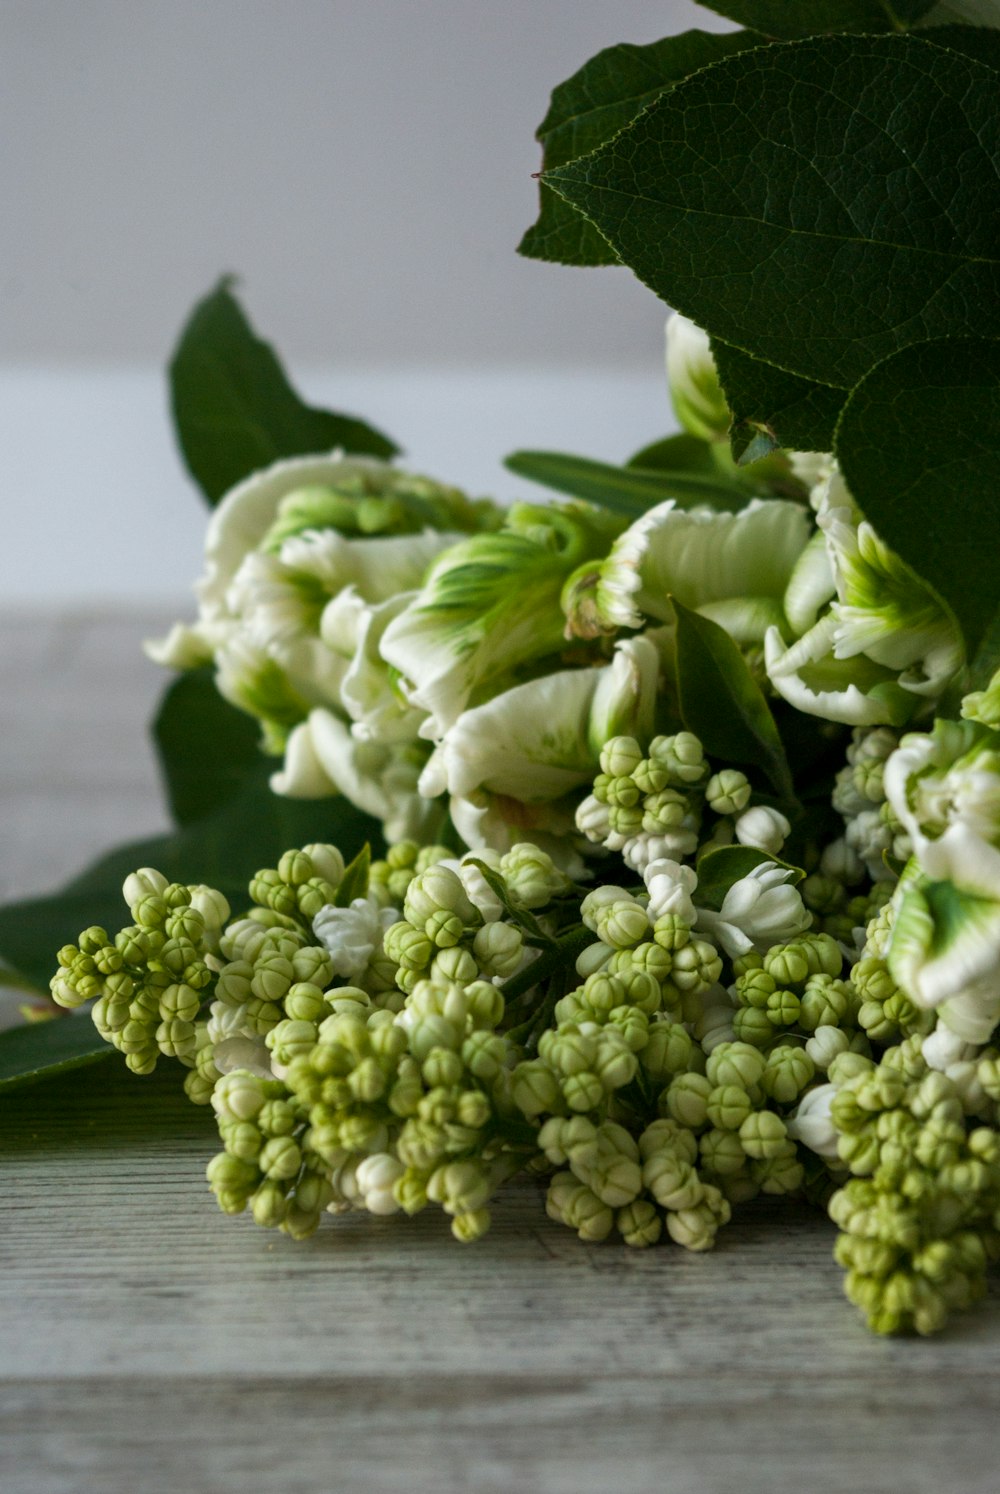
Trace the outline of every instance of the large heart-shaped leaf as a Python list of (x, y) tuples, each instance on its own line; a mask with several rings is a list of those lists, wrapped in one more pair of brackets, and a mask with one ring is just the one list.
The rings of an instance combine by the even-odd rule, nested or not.
[(719, 62), (663, 93), (633, 124), (593, 154), (547, 172), (545, 179), (600, 228), (623, 261), (659, 295), (725, 342), (811, 381), (848, 389), (880, 360), (904, 345), (938, 335), (1000, 335), (1000, 128), (995, 72), (985, 64), (912, 36), (831, 36), (750, 50)]
[[(738, 34), (715, 34), (691, 31), (642, 46), (623, 44), (605, 48), (553, 92), (548, 112), (536, 134), (543, 147), (543, 171), (577, 158), (605, 143), (665, 89), (699, 69), (760, 39)], [(522, 238), (518, 252), (530, 257), (579, 265), (613, 264), (618, 261), (606, 238), (584, 217), (542, 182), (540, 186), (540, 217)]]

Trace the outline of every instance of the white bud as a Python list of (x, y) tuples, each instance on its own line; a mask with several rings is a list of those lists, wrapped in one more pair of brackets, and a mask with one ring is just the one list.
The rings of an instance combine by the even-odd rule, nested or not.
[(736, 839), (742, 844), (761, 850), (770, 855), (778, 855), (791, 829), (788, 819), (778, 810), (772, 807), (760, 805), (746, 810), (737, 820), (735, 826)]

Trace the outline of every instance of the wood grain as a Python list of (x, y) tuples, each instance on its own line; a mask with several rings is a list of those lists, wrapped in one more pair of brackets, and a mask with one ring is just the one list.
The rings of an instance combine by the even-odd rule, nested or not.
[[(670, 1245), (639, 1253), (617, 1245), (585, 1246), (546, 1217), (535, 1185), (512, 1186), (499, 1204), (492, 1233), (472, 1247), (454, 1245), (437, 1210), (411, 1220), (330, 1219), (312, 1240), (299, 1244), (218, 1213), (202, 1172), (215, 1147), (211, 1117), (186, 1103), (172, 1065), (136, 1081), (115, 1060), (0, 1100), (0, 1486), (6, 1494), (162, 1494), (244, 1491), (537, 1491), (578, 1494), (615, 1489), (691, 1494), (737, 1489), (748, 1494), (995, 1492), (1000, 1482), (988, 1447), (1000, 1401), (1000, 1316), (995, 1298), (934, 1342), (874, 1339), (843, 1299), (827, 1221), (803, 1209), (761, 1202), (745, 1210), (711, 1255), (691, 1256)], [(19, 664), (20, 758), (1, 742), (6, 805), (32, 793), (65, 817), (51, 850), (65, 876), (90, 852), (94, 821), (72, 809), (117, 782), (99, 726), (113, 712), (122, 778), (146, 818), (118, 833), (154, 829), (159, 813), (140, 725), (149, 703), (135, 687), (140, 620), (75, 620), (77, 662), (67, 709), (84, 744), (64, 778), (59, 749), (32, 719), (32, 699), (52, 715), (43, 680)], [(29, 837), (0, 851), (0, 874), (10, 895), (39, 870)], [(6, 629), (29, 657), (42, 658), (41, 634)]]

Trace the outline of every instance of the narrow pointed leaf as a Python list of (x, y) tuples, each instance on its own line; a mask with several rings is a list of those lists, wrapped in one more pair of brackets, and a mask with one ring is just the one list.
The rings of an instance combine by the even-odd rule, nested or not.
[(674, 472), (615, 466), (580, 457), (555, 452), (519, 451), (506, 458), (504, 463), (511, 472), (559, 492), (581, 499), (631, 518), (638, 517), (657, 504), (672, 498), (682, 507), (702, 502), (718, 509), (736, 511), (745, 505), (748, 495), (742, 488), (717, 477), (713, 478), (686, 471)]

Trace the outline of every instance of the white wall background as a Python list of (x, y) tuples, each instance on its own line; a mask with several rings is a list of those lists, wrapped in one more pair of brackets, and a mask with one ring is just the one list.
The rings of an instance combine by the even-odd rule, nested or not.
[(519, 258), (514, 245), (534, 215), (539, 151), (532, 137), (553, 86), (604, 45), (648, 41), (691, 25), (723, 30), (723, 21), (683, 0), (278, 0), (0, 0), (0, 498), (6, 543), (0, 547), (0, 603), (178, 598), (197, 568), (203, 518), (172, 453), (160, 369), (189, 307), (225, 270), (240, 273), (244, 300), (256, 324), (279, 348), (303, 391), (378, 421), (406, 447), (411, 464), (480, 490), (514, 491), (498, 459), (517, 445), (563, 446), (618, 459), (668, 426), (661, 370), (662, 307), (624, 270), (571, 270)]

